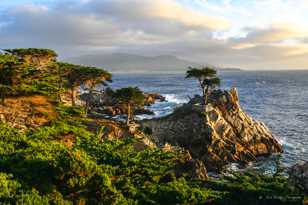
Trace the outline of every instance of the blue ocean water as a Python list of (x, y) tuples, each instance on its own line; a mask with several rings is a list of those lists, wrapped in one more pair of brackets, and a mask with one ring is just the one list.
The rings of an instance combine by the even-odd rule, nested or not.
[[(248, 113), (254, 118), (264, 122), (273, 132), (276, 137), (283, 144), (284, 152), (281, 158), (284, 166), (288, 167), (302, 160), (308, 160), (308, 71), (245, 71), (235, 72), (224, 72), (218, 73), (222, 80), (222, 89), (229, 89), (235, 86), (239, 92), (240, 103), (244, 111)], [(151, 108), (155, 113), (155, 117), (166, 115), (172, 112), (174, 108), (188, 101), (189, 97), (201, 92), (196, 81), (185, 79), (184, 74), (115, 74), (112, 87), (117, 88), (128, 86), (138, 86), (143, 90), (149, 92), (157, 92), (163, 94), (168, 101), (155, 104)], [(152, 116), (138, 116), (141, 117), (154, 117)]]

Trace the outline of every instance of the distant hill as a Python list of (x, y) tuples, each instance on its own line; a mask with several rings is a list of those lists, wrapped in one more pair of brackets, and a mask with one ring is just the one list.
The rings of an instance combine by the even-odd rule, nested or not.
[(155, 73), (160, 72), (167, 72), (171, 73), (176, 72), (186, 71), (188, 66), (201, 66), (201, 64), (181, 59), (175, 56), (169, 55), (164, 55), (151, 57), (131, 54), (121, 53), (112, 53), (114, 54), (102, 55), (97, 54), (93, 55), (85, 55), (77, 57), (70, 58), (64, 60), (76, 64), (81, 64), (93, 66), (101, 67), (113, 72), (151, 72)]

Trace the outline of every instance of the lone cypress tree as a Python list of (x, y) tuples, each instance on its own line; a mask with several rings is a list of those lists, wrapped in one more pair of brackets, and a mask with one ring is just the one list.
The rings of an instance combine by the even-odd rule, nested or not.
[(141, 90), (137, 87), (128, 87), (126, 88), (122, 88), (115, 91), (114, 96), (115, 98), (119, 100), (120, 103), (125, 104), (126, 104), (127, 108), (127, 115), (126, 124), (128, 125), (130, 124), (130, 120), (134, 118), (134, 108), (139, 105), (142, 105), (144, 101), (144, 95)]
[(210, 67), (205, 67), (200, 69), (191, 67), (189, 67), (189, 69), (186, 73), (186, 78), (193, 78), (197, 79), (202, 90), (203, 97), (204, 101), (204, 105), (206, 105), (208, 102), (208, 97), (211, 91), (218, 86), (220, 86), (220, 79), (221, 78), (217, 77), (217, 73), (216, 70)]

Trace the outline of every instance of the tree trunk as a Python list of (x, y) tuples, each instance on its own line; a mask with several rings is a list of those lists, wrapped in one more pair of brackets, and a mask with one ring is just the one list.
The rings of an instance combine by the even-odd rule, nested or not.
[(71, 100), (72, 106), (75, 106), (76, 105), (75, 101), (76, 97), (76, 92), (74, 87), (72, 87), (71, 90)]
[(91, 98), (93, 94), (93, 88), (91, 87), (89, 91), (88, 96), (86, 98), (86, 115), (90, 109), (91, 111), (91, 105), (90, 107), (91, 102)]
[(61, 95), (62, 85), (62, 81), (61, 72), (59, 68), (59, 65), (58, 68), (58, 86), (57, 95), (59, 102), (62, 102)]
[(127, 117), (126, 124), (129, 125), (130, 124), (131, 112), (131, 106), (129, 102), (127, 105)]
[(203, 94), (203, 98), (204, 100), (203, 104), (206, 105), (206, 100), (207, 102), (206, 97), (207, 99), (206, 94), (207, 96), (206, 88), (204, 87), (202, 87)]
[(203, 104), (205, 105), (206, 104), (205, 100), (206, 96), (205, 86), (202, 84), (202, 80), (200, 79), (199, 78), (199, 83), (202, 90), (202, 96), (204, 100)]
[(5, 105), (5, 101), (6, 95), (7, 91), (6, 93), (6, 88), (5, 87), (1, 87), (0, 89), (1, 103), (3, 105)]
[(208, 85), (204, 90), (203, 88), (204, 92), (204, 105), (207, 105), (208, 103), (208, 88), (209, 90)]
[(5, 96), (2, 92), (1, 94), (1, 104), (4, 105), (5, 105)]

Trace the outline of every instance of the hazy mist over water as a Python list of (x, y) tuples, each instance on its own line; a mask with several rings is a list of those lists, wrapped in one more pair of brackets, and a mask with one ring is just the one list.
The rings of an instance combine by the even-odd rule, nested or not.
[[(282, 161), (285, 166), (290, 166), (301, 160), (308, 160), (308, 71), (243, 71), (239, 72), (220, 72), (219, 75), (222, 79), (222, 89), (228, 89), (235, 86), (238, 89), (241, 107), (255, 119), (262, 121), (271, 129), (278, 139), (283, 144), (284, 152), (282, 155)], [(157, 92), (162, 94), (167, 97), (167, 102), (158, 103), (150, 108), (156, 113), (155, 117), (162, 116), (171, 113), (174, 108), (179, 105), (188, 101), (188, 96), (201, 93), (198, 84), (193, 80), (187, 80), (183, 74), (115, 74), (112, 87), (117, 88), (127, 86), (138, 86), (143, 90), (149, 92)]]

